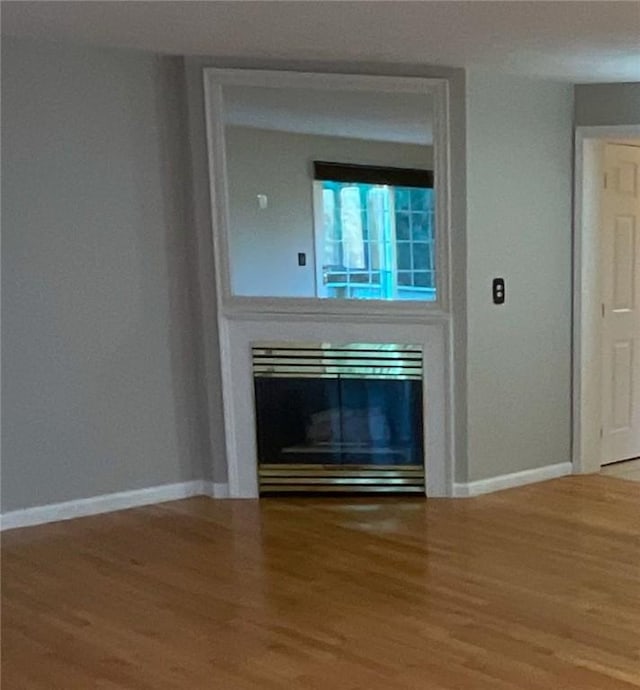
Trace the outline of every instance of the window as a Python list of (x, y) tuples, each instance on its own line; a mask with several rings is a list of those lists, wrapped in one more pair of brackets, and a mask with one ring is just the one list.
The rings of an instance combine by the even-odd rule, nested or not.
[(436, 297), (436, 258), (435, 251), (433, 175), (431, 171), (315, 162), (316, 204), (321, 204), (321, 209), (316, 209), (318, 227), (317, 250), (320, 258), (317, 285), (318, 296), (333, 298), (435, 301)]

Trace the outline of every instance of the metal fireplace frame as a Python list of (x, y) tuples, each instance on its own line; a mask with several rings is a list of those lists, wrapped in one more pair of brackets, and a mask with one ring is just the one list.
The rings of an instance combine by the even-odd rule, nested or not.
[[(378, 343), (353, 343), (338, 345), (327, 343), (279, 342), (256, 342), (251, 345), (254, 381), (260, 378), (282, 378), (406, 380), (423, 381), (423, 349), (421, 345)], [(259, 495), (302, 493), (396, 493), (425, 495), (425, 464), (395, 464), (383, 465), (355, 464), (341, 465), (317, 463), (257, 463)], [(404, 447), (370, 448), (363, 446), (344, 444), (345, 449), (364, 454), (388, 453), (396, 454), (408, 451)], [(289, 452), (299, 454), (320, 455), (324, 452), (321, 445), (290, 447)]]

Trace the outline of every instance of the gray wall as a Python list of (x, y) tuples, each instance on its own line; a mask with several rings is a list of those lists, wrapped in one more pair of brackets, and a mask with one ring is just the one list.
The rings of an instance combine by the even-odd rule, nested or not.
[(195, 251), (185, 226), (188, 199), (188, 150), (179, 133), (186, 131), (182, 61), (125, 52), (52, 45), (2, 38), (2, 188), (3, 428), (2, 511), (203, 477), (209, 459), (206, 435), (206, 400), (197, 365), (201, 356), (195, 312), (198, 308), (189, 279)]
[[(196, 58), (179, 61), (117, 51), (64, 47), (4, 39), (3, 44), (3, 358), (4, 384), (2, 508), (6, 510), (202, 477), (226, 479), (209, 200), (201, 74), (204, 65), (378, 73), (449, 77), (451, 93), (454, 357), (456, 364), (456, 480), (465, 481), (565, 461), (569, 458), (571, 135), (572, 103), (571, 87), (518, 78), (472, 72), (466, 92), (463, 71), (409, 66), (261, 63)], [(576, 87), (576, 123), (599, 124), (584, 90), (597, 87)], [(489, 282), (495, 274), (507, 277), (507, 305), (500, 309), (489, 304)], [(190, 150), (179, 135), (190, 130)]]
[[(314, 214), (312, 188), (313, 160), (417, 168), (430, 168), (433, 161), (432, 147), (337, 137), (318, 136), (231, 126), (226, 128), (225, 141), (229, 194), (231, 279), (233, 292), (238, 295), (296, 297), (314, 297), (316, 293), (314, 262)], [(256, 195), (265, 194), (268, 199), (268, 208), (259, 210)], [(308, 260), (305, 267), (297, 266), (297, 252), (306, 252)]]
[(640, 123), (640, 83), (612, 83), (575, 85), (575, 126), (635, 125)]
[[(467, 74), (467, 131), (468, 333), (467, 392), (469, 481), (569, 461), (570, 453), (572, 137), (573, 98), (571, 86), (497, 74), (471, 72)], [(494, 306), (491, 301), (491, 280), (499, 275), (506, 279), (506, 305)]]

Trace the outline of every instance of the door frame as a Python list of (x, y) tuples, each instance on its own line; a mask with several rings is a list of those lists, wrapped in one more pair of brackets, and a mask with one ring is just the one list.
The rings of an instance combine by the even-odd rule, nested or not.
[(602, 396), (601, 392), (602, 370), (601, 267), (600, 226), (598, 221), (599, 202), (593, 200), (593, 194), (601, 190), (600, 178), (596, 174), (595, 162), (606, 141), (640, 137), (640, 124), (636, 125), (582, 126), (575, 129), (573, 257), (572, 386), (572, 460), (574, 473), (597, 473), (601, 466), (602, 444), (600, 433), (602, 425)]

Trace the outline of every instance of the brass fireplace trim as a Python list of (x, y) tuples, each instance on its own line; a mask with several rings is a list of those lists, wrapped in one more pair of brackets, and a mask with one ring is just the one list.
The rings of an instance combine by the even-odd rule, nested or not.
[(341, 492), (414, 493), (425, 494), (425, 478), (424, 467), (413, 465), (386, 465), (382, 466), (362, 465), (346, 465), (340, 466), (292, 463), (262, 464), (258, 467), (260, 495), (274, 494), (286, 492), (320, 492), (324, 493)]
[(392, 486), (379, 484), (363, 485), (341, 485), (333, 484), (309, 485), (281, 484), (277, 486), (267, 486), (261, 485), (260, 490), (260, 496), (279, 495), (286, 493), (305, 494), (311, 493), (324, 494), (342, 493), (357, 494), (375, 493), (382, 494), (412, 494), (425, 495), (424, 486)]
[(331, 471), (336, 471), (343, 475), (362, 476), (362, 473), (374, 474), (378, 473), (382, 476), (392, 476), (393, 472), (400, 476), (416, 475), (424, 476), (424, 468), (419, 465), (377, 465), (375, 466), (367, 464), (355, 465), (343, 465), (336, 469), (336, 465), (330, 464), (324, 465), (312, 463), (307, 464), (301, 463), (263, 463), (261, 466), (262, 471), (271, 475), (286, 474), (290, 474), (297, 471), (307, 473), (315, 472), (319, 474), (325, 474)]
[(423, 373), (423, 352), (421, 346), (383, 343), (358, 343), (339, 345), (324, 343), (294, 343), (262, 342), (252, 344), (253, 366), (254, 376), (260, 378), (267, 377), (290, 378), (337, 378), (341, 377), (375, 379), (421, 380)]
[(324, 351), (331, 350), (366, 351), (386, 352), (390, 353), (395, 352), (408, 352), (421, 353), (423, 348), (419, 345), (413, 344), (381, 343), (345, 343), (341, 344), (321, 343), (311, 343), (307, 341), (259, 341), (252, 344), (253, 349), (296, 350), (320, 350)]

